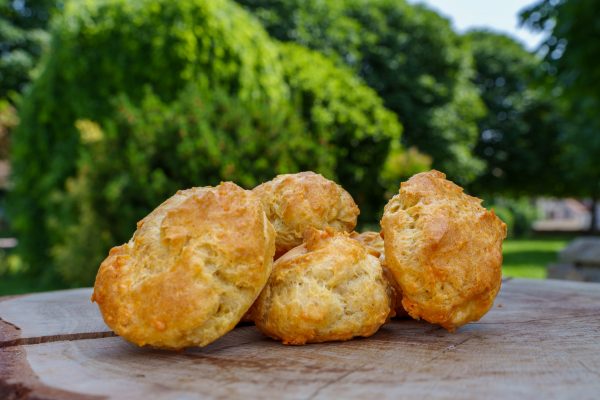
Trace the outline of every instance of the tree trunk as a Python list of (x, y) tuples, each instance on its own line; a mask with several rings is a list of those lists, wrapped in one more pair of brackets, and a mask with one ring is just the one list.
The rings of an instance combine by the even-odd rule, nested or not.
[(589, 233), (592, 234), (598, 233), (597, 218), (597, 208), (598, 196), (595, 192), (592, 196), (591, 201), (591, 216), (589, 228)]

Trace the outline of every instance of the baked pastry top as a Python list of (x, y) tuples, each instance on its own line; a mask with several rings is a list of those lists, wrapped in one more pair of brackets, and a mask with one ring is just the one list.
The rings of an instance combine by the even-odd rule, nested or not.
[(205, 346), (233, 328), (252, 304), (264, 286), (271, 271), (275, 246), (275, 231), (266, 216), (261, 203), (255, 194), (228, 182), (215, 187), (202, 187), (179, 191), (138, 223), (137, 230), (129, 242), (112, 249), (98, 271), (92, 300), (98, 303), (105, 321), (117, 334), (138, 345), (150, 345), (155, 347), (177, 349), (189, 346)]
[(350, 237), (360, 242), (366, 248), (369, 253), (380, 260), (382, 264), (385, 264), (384, 242), (379, 232), (369, 231), (359, 233), (355, 232), (350, 233)]
[(399, 192), (386, 205), (381, 223), (383, 232), (386, 264), (396, 279), (402, 292), (402, 305), (412, 317), (438, 324), (451, 331), (462, 325), (479, 319), (490, 309), (501, 284), (502, 242), (506, 235), (506, 226), (494, 213), (481, 207), (481, 200), (464, 194), (462, 188), (446, 179), (444, 174), (435, 170), (418, 174), (401, 184)]
[(403, 309), (402, 302), (401, 289), (392, 273), (386, 264), (384, 245), (384, 241), (379, 232), (367, 231), (361, 233), (353, 232), (350, 237), (356, 240), (363, 244), (369, 253), (379, 259), (383, 269), (385, 276), (393, 289), (394, 295), (392, 304), (395, 311), (395, 316), (401, 318), (408, 317), (408, 313)]
[(280, 175), (268, 182), (261, 184), (252, 190), (259, 195), (265, 207), (265, 210), (277, 233), (276, 244), (276, 257), (301, 244), (304, 232), (308, 228), (313, 227), (318, 229), (333, 228), (334, 230), (351, 232), (356, 225), (359, 209), (349, 193), (336, 183), (325, 178), (321, 175), (313, 172), (300, 172), (302, 173)]
[(392, 311), (391, 304), (393, 294), (377, 258), (369, 254), (365, 247), (355, 240), (351, 239), (347, 233), (336, 232), (331, 229), (320, 231), (312, 228), (306, 231), (305, 243), (291, 250), (276, 261), (269, 281), (253, 307), (252, 314), (256, 326), (265, 334), (286, 344), (300, 344), (331, 341), (347, 340), (357, 336), (371, 336), (388, 319)]

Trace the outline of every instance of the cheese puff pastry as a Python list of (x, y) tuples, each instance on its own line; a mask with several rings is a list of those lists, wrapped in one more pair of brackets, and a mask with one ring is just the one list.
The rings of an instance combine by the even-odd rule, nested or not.
[(107, 325), (125, 339), (140, 346), (149, 345), (159, 348), (178, 349), (190, 346), (203, 346), (212, 342), (232, 329), (250, 307), (264, 286), (271, 271), (275, 246), (275, 231), (266, 216), (261, 203), (255, 194), (230, 183), (223, 183), (216, 187), (202, 187), (179, 191), (138, 223), (137, 230), (129, 242), (112, 249), (98, 271), (92, 299), (98, 304)]
[(501, 284), (502, 242), (506, 235), (506, 226), (494, 213), (481, 207), (481, 200), (464, 194), (462, 188), (447, 180), (442, 172), (432, 171), (418, 174), (401, 184), (399, 192), (386, 205), (381, 223), (383, 231), (386, 265), (392, 272), (402, 291), (402, 305), (413, 318), (422, 319), (441, 326), (451, 331), (469, 322), (478, 320), (490, 309)]
[(305, 243), (291, 250), (275, 262), (271, 276), (266, 286), (253, 307), (253, 318), (258, 329), (267, 335), (288, 344), (299, 345), (307, 343), (348, 340), (357, 336), (370, 337), (386, 322), (392, 312), (392, 291), (384, 275), (378, 259), (371, 255), (358, 241), (351, 239), (347, 233), (309, 229), (306, 233)]
[(408, 317), (407, 313), (402, 306), (402, 299), (401, 290), (393, 275), (386, 264), (384, 246), (384, 241), (380, 233), (376, 232), (369, 231), (360, 233), (352, 232), (351, 237), (363, 244), (370, 254), (378, 258), (383, 268), (385, 275), (394, 291), (393, 306), (395, 310), (395, 316), (399, 318)]
[(301, 244), (305, 230), (310, 227), (321, 229), (329, 227), (335, 230), (351, 232), (356, 225), (359, 209), (350, 195), (339, 185), (313, 172), (302, 172), (295, 174), (280, 175), (268, 182), (262, 184), (253, 189), (263, 202), (268, 217), (274, 226), (277, 233), (276, 244), (276, 257)]

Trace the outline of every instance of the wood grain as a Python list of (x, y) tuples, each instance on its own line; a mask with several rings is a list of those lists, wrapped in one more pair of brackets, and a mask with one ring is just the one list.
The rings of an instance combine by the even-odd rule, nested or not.
[[(10, 346), (0, 350), (0, 361), (5, 356), (2, 351), (24, 350), (28, 367), (39, 380), (34, 382), (12, 378), (11, 384), (21, 385), (35, 394), (38, 387), (46, 388), (45, 398), (63, 398), (61, 393), (48, 394), (48, 388), (65, 391), (68, 396), (96, 396), (109, 398), (154, 399), (179, 398), (273, 398), (296, 399), (325, 398), (550, 398), (596, 399), (600, 390), (600, 284), (520, 280), (516, 279), (505, 283), (493, 309), (480, 322), (467, 325), (453, 334), (423, 322), (404, 320), (392, 321), (371, 338), (339, 343), (316, 344), (298, 347), (284, 346), (263, 336), (252, 326), (239, 327), (210, 346), (175, 353), (135, 347), (116, 337), (54, 341), (36, 344)], [(89, 301), (85, 291), (80, 291), (81, 298), (70, 297), (71, 307)], [(81, 321), (65, 331), (77, 331), (77, 326), (92, 327)], [(64, 315), (94, 318), (74, 311)], [(0, 317), (18, 326), (4, 315), (0, 308)], [(61, 329), (53, 329), (53, 335), (64, 334)], [(23, 331), (38, 332), (31, 325)], [(28, 310), (42, 310), (44, 307), (32, 307)], [(31, 319), (43, 321), (39, 315)]]
[(80, 339), (113, 336), (109, 329), (104, 323), (96, 305), (89, 300), (93, 289), (84, 288), (34, 294), (23, 296), (12, 297), (0, 303), (0, 320), (5, 323), (0, 325), (0, 348), (17, 345), (41, 343), (51, 341)]

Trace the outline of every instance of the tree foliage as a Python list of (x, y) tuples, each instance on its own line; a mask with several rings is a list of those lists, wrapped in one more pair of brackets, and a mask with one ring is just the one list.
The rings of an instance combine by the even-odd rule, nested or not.
[[(530, 27), (545, 33), (545, 39), (539, 50), (544, 59), (543, 69), (556, 78), (556, 84), (547, 87), (547, 92), (560, 100), (569, 122), (564, 132), (565, 136), (563, 141), (565, 170), (565, 181), (569, 182), (568, 190), (573, 194), (589, 196), (594, 200), (600, 199), (600, 164), (597, 159), (600, 152), (600, 72), (597, 61), (600, 56), (600, 25), (597, 17), (600, 12), (600, 2), (593, 0), (542, 0), (521, 13), (523, 22)], [(594, 228), (594, 212), (591, 229)]]
[(134, 2), (111, 0), (99, 2), (68, 2), (59, 18), (53, 22), (50, 50), (41, 67), (40, 74), (26, 94), (20, 110), (21, 123), (14, 134), (12, 154), (14, 185), (11, 195), (13, 226), (20, 235), (21, 250), (28, 264), (40, 267), (49, 262), (48, 250), (52, 240), (48, 233), (47, 220), (55, 211), (56, 203), (52, 199), (64, 186), (66, 179), (74, 174), (80, 141), (75, 122), (81, 118), (99, 122), (115, 114), (113, 98), (123, 93), (133, 102), (139, 102), (147, 85), (160, 98), (166, 101), (175, 99), (180, 90), (191, 82), (200, 82), (208, 87), (220, 86), (243, 99), (268, 102), (275, 108), (289, 97), (276, 47), (270, 40), (259, 24), (238, 7), (225, 0), (210, 1), (198, 0), (188, 1), (146, 0)]
[[(212, 184), (231, 179), (249, 187), (280, 172), (314, 169), (342, 182), (358, 199), (369, 217), (374, 218), (366, 203), (374, 208), (384, 203), (384, 180), (380, 179), (379, 167), (386, 163), (391, 147), (396, 155), (404, 150), (396, 144), (402, 128), (395, 115), (384, 108), (382, 100), (356, 76), (319, 54), (294, 45), (283, 45), (271, 40), (260, 24), (237, 5), (228, 1), (110, 0), (98, 2), (68, 2), (62, 15), (53, 22), (50, 49), (41, 66), (40, 73), (24, 97), (13, 148), (14, 186), (11, 196), (14, 229), (19, 233), (21, 251), (32, 273), (59, 268), (66, 281), (76, 284), (90, 283), (91, 272), (110, 245), (125, 241), (133, 229), (133, 223), (178, 188)], [(412, 165), (390, 163), (384, 179), (398, 179)]]
[(533, 29), (544, 32), (546, 36), (541, 46), (540, 51), (546, 62), (543, 66), (549, 72), (557, 75), (564, 87), (568, 91), (572, 90), (580, 94), (585, 93), (593, 97), (599, 97), (597, 89), (600, 85), (600, 70), (597, 66), (596, 60), (600, 59), (600, 26), (597, 21), (598, 12), (600, 12), (600, 3), (594, 0), (579, 0), (575, 1), (557, 0), (542, 0), (527, 9), (521, 15), (523, 23)]
[(525, 50), (521, 44), (505, 35), (488, 31), (472, 31), (467, 36), (474, 56), (476, 73), (474, 81), (478, 85), (488, 113), (478, 124), (481, 133), (476, 150), (477, 155), (486, 161), (487, 169), (472, 186), (477, 193), (502, 193), (509, 195), (561, 194), (565, 189), (565, 185), (556, 178), (561, 170), (561, 134), (564, 124), (559, 108), (554, 99), (537, 87), (536, 78), (540, 61), (538, 57)]
[[(329, 147), (336, 159), (335, 174), (340, 183), (353, 195), (361, 210), (362, 217), (369, 221), (377, 220), (385, 200), (386, 182), (382, 180), (381, 172), (389, 154), (391, 143), (399, 140), (402, 128), (394, 114), (383, 107), (382, 101), (372, 89), (366, 86), (350, 70), (336, 67), (330, 59), (318, 53), (294, 44), (281, 44), (281, 51), (286, 79), (296, 102), (301, 107), (300, 111), (308, 124), (306, 128), (315, 135), (322, 146)], [(396, 187), (401, 178), (406, 177), (406, 169), (389, 167), (387, 180), (394, 180)]]
[(31, 73), (39, 59), (48, 39), (46, 29), (50, 15), (57, 2), (53, 0), (26, 0), (20, 1), (0, 0), (0, 99), (8, 97), (12, 98), (24, 88), (25, 84), (29, 82)]
[(293, 0), (289, 1), (269, 0), (238, 0), (261, 20), (271, 35), (285, 41), (293, 41), (334, 56), (338, 61), (354, 69), (384, 100), (386, 107), (395, 112), (405, 127), (403, 139), (408, 146), (416, 146), (433, 158), (433, 166), (444, 170), (453, 178), (463, 183), (472, 180), (483, 169), (483, 164), (471, 154), (477, 139), (477, 120), (484, 111), (476, 89), (470, 81), (473, 73), (470, 54), (447, 20), (422, 5), (409, 5), (405, 1), (389, 0)]
[(65, 189), (57, 191), (53, 199), (55, 211), (47, 216), (49, 232), (52, 238), (51, 254), (55, 264), (67, 282), (77, 285), (91, 284), (98, 266), (110, 247), (129, 239), (137, 221), (179, 189), (195, 186), (216, 185), (221, 181), (232, 180), (248, 189), (276, 174), (312, 168), (332, 178), (335, 159), (333, 154), (314, 140), (293, 108), (289, 107), (274, 109), (265, 101), (240, 100), (217, 88), (205, 89), (192, 85), (181, 91), (177, 98), (167, 103), (148, 89), (139, 104), (134, 104), (123, 94), (115, 100), (116, 115), (101, 123), (83, 119), (75, 122), (82, 141), (77, 156), (76, 173), (66, 181)]

